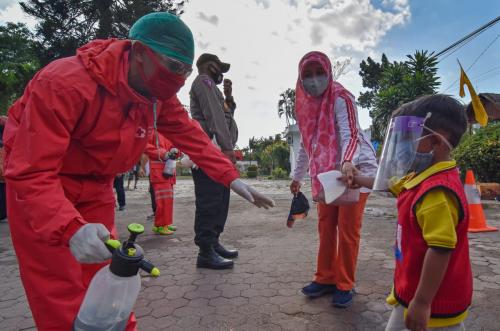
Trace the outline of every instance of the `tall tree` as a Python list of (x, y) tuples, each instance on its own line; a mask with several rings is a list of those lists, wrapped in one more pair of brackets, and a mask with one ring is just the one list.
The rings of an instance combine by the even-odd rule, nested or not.
[(262, 174), (270, 174), (276, 168), (281, 168), (289, 172), (290, 170), (290, 163), (289, 159), (290, 155), (290, 151), (289, 147), (285, 141), (278, 139), (280, 140), (275, 140), (258, 153), (259, 164)]
[(364, 108), (371, 108), (376, 94), (380, 86), (380, 82), (383, 70), (390, 65), (388, 60), (385, 54), (382, 54), (381, 63), (376, 62), (370, 57), (360, 63), (360, 69), (359, 74), (362, 78), (362, 86), (369, 89), (368, 91), (360, 93), (358, 100), (358, 104)]
[(273, 137), (274, 136), (270, 136), (267, 138), (261, 137), (259, 138), (253, 137), (249, 139), (249, 144), (248, 146), (250, 154), (252, 159), (257, 161), (260, 163), (262, 160), (262, 156), (265, 149), (270, 146), (274, 144), (275, 142), (282, 141), (282, 138), (280, 134), (278, 134)]
[(37, 55), (43, 65), (57, 58), (74, 55), (77, 48), (93, 39), (114, 37), (119, 38), (126, 38), (129, 28), (138, 18), (148, 13), (158, 11), (167, 11), (180, 16), (183, 12), (183, 6), (186, 1), (180, 0), (27, 0), (20, 3), (23, 10), (29, 15), (34, 17), (38, 22), (35, 29), (35, 33), (37, 40)]
[(288, 126), (296, 121), (295, 112), (295, 89), (289, 88), (287, 90), (281, 93), (278, 103), (278, 115), (280, 118), (284, 115)]
[(15, 99), (21, 95), (26, 84), (38, 69), (39, 64), (34, 52), (33, 36), (25, 25), (21, 23), (8, 23), (0, 28), (0, 113), (5, 114), (8, 108)]
[(377, 63), (370, 58), (361, 62), (360, 69), (360, 74), (363, 80), (363, 86), (368, 88), (368, 91), (361, 93), (358, 102), (362, 107), (369, 108), (372, 119), (372, 139), (378, 141), (382, 141), (385, 134), (386, 128), (391, 116), (392, 112), (404, 103), (414, 100), (420, 96), (435, 93), (440, 84), (437, 74), (437, 60), (430, 54), (426, 51), (417, 51), (412, 55), (407, 55), (406, 61), (402, 62), (389, 62), (383, 54), (381, 63)]

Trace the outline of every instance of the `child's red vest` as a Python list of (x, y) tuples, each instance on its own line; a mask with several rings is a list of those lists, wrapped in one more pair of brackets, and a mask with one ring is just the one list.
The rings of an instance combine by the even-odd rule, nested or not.
[(415, 206), (422, 197), (433, 188), (442, 187), (454, 193), (458, 200), (460, 209), (459, 222), (456, 227), (457, 243), (452, 253), (448, 268), (432, 303), (431, 310), (432, 317), (450, 317), (458, 315), (465, 311), (471, 303), (472, 293), (472, 277), (469, 253), (467, 233), (469, 218), (466, 196), (456, 168), (437, 173), (428, 178), (414, 188), (404, 191), (398, 196), (398, 222), (396, 246), (395, 245), (396, 265), (394, 283), (395, 295), (399, 303), (407, 307), (414, 296), (420, 279), (425, 254), (428, 248), (415, 215)]

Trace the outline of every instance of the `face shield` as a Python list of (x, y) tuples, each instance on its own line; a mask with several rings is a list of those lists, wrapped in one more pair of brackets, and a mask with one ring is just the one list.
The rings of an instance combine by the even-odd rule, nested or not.
[(389, 191), (393, 192), (394, 187), (410, 172), (416, 155), (420, 136), (421, 138), (424, 127), (425, 118), (413, 116), (399, 116), (391, 119), (386, 135), (379, 166), (374, 184), (373, 189), (379, 191)]

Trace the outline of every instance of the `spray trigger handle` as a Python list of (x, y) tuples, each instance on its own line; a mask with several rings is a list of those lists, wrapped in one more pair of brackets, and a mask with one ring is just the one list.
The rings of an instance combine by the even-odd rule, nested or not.
[(139, 268), (140, 268), (154, 277), (158, 277), (160, 274), (160, 270), (154, 266), (151, 262), (146, 259), (142, 259), (139, 263)]
[(106, 248), (112, 253), (117, 249), (119, 248), (121, 244), (120, 241), (113, 239), (109, 239), (105, 241)]

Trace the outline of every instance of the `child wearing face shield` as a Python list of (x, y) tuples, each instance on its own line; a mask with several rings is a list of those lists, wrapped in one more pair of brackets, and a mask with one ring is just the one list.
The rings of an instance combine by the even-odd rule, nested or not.
[[(399, 108), (391, 120), (385, 140), (379, 168), (374, 184), (374, 190), (390, 191), (397, 196), (398, 215), (396, 241), (394, 248), (396, 264), (393, 288), (386, 301), (394, 307), (385, 331), (414, 330), (464, 330), (463, 322), (466, 318), (472, 295), (472, 278), (467, 235), (469, 216), (466, 197), (455, 162), (450, 155), (452, 150), (459, 142), (466, 129), (466, 119), (463, 106), (451, 97), (442, 94), (422, 97)], [(366, 178), (359, 179), (366, 182)]]
[(342, 170), (350, 185), (355, 174), (374, 177), (377, 169), (375, 153), (369, 139), (365, 136), (358, 123), (354, 96), (340, 84), (332, 79), (331, 63), (325, 54), (318, 52), (310, 52), (303, 57), (299, 64), (299, 77), (297, 81), (295, 110), (302, 141), (293, 173), (290, 188), (293, 194), (298, 194), (303, 179), (308, 169), (311, 178), (313, 199), (318, 203), (317, 207), (318, 213), (319, 248), (317, 260), (317, 269), (313, 281), (302, 289), (304, 295), (313, 298), (333, 293), (332, 303), (337, 307), (344, 308), (352, 304), (353, 297), (352, 290), (354, 286), (362, 216), (369, 190), (362, 188), (358, 202), (348, 205), (326, 204), (323, 190), (317, 175), (334, 170)]

